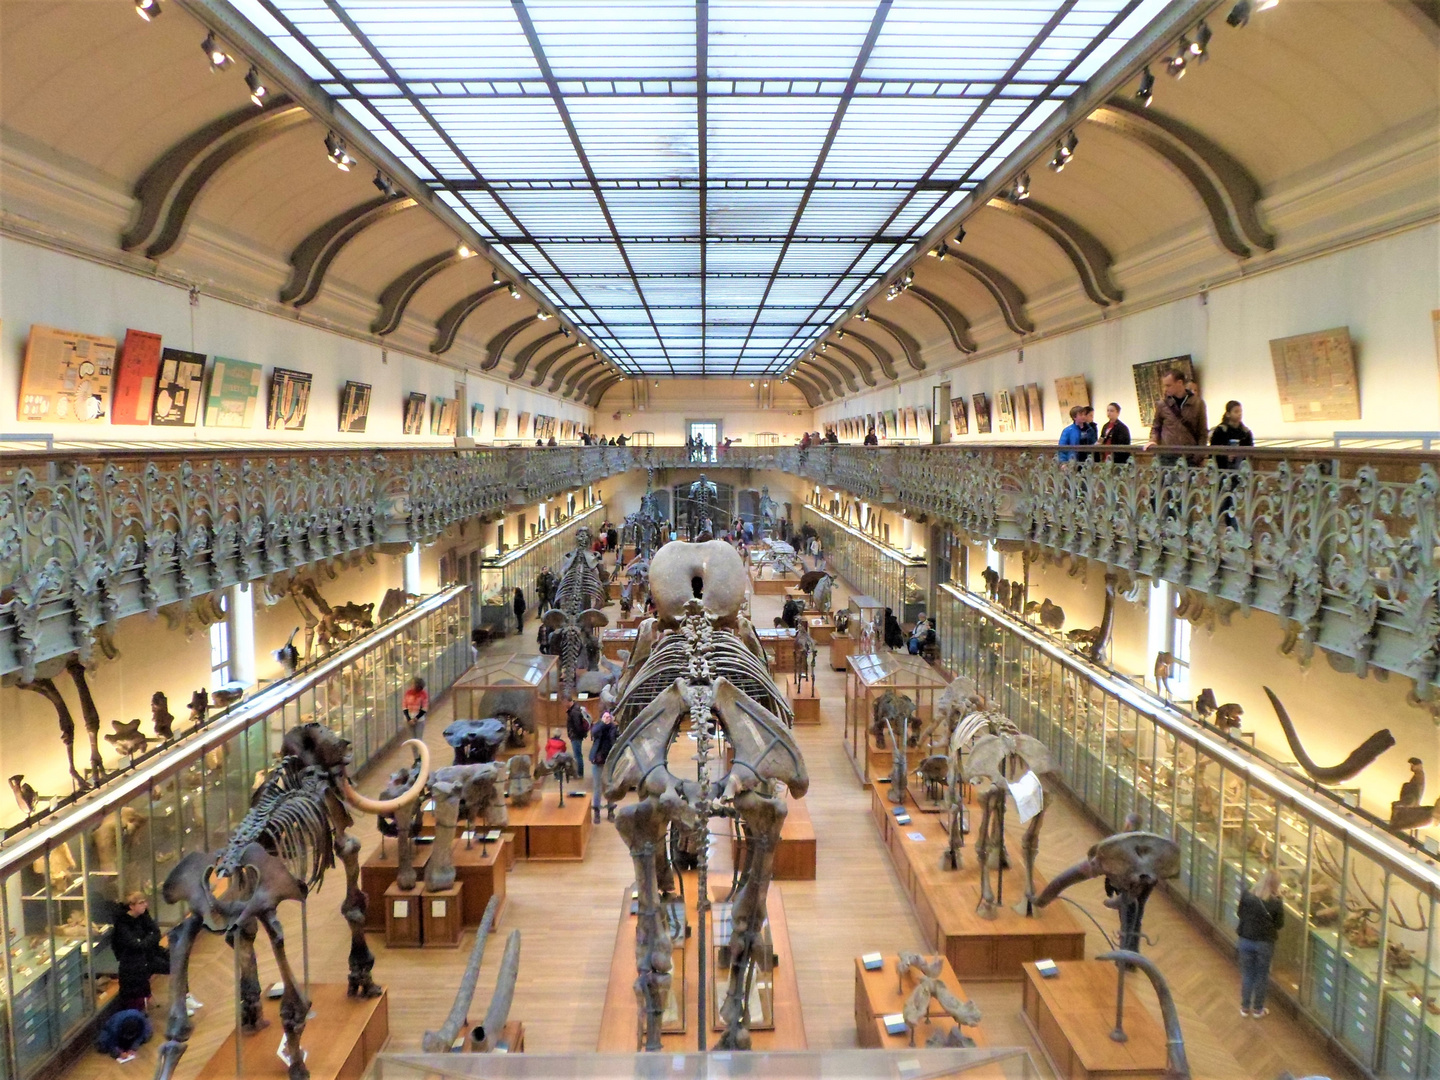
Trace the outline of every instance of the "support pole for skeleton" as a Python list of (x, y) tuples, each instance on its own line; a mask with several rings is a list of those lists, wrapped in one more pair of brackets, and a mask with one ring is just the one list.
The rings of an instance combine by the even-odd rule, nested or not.
[(712, 738), (712, 722), (708, 699), (702, 692), (691, 699), (691, 723), (695, 730), (697, 751), (695, 756), (700, 797), (697, 807), (702, 835), (697, 867), (697, 939), (699, 966), (697, 1013), (698, 1048), (703, 1054), (708, 1048), (706, 1042), (706, 993), (710, 962), (707, 945), (706, 924), (710, 908), (708, 884), (709, 821), (714, 809), (711, 797), (708, 773)]

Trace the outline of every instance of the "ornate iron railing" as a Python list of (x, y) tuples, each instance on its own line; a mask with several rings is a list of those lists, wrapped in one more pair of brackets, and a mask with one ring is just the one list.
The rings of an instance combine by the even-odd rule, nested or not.
[(1440, 680), (1440, 541), (1437, 530), (1440, 481), (1435, 454), (1335, 450), (1225, 451), (1242, 459), (1237, 469), (1218, 469), (1207, 450), (1196, 467), (1137, 452), (1129, 462), (1062, 463), (1051, 447), (1009, 445), (878, 448), (824, 445), (807, 449), (730, 447), (701, 463), (680, 447), (481, 448), (473, 450), (117, 453), (7, 454), (0, 458), (0, 672), (29, 672), (43, 659), (90, 648), (97, 630), (122, 616), (196, 597), (223, 586), (386, 545), (423, 542), (458, 520), (483, 518), (633, 469), (774, 469), (944, 522), (976, 536), (1099, 560), (1194, 591), (1221, 608), (1264, 609), (1290, 621), (1296, 649), (1324, 648), (1362, 673), (1372, 665), (1413, 677), (1423, 695)]

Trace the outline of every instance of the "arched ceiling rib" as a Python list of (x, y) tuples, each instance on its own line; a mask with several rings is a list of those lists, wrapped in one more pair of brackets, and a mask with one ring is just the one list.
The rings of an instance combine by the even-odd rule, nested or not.
[(279, 294), (280, 301), (298, 308), (314, 300), (321, 289), (326, 272), (343, 247), (370, 227), (418, 204), (412, 196), (381, 196), (339, 213), (313, 231), (292, 252), (289, 261), (292, 267), (291, 277)]
[(533, 315), (527, 315), (511, 323), (488, 341), (485, 347), (486, 357), (480, 366), (480, 371), (492, 371), (499, 365), (504, 351), (514, 339), (526, 332), (542, 325)]
[(599, 370), (589, 374), (577, 381), (573, 395), (573, 399), (582, 403), (588, 401), (595, 387), (603, 383), (608, 379), (618, 378), (618, 374), (613, 367), (606, 364)]
[(868, 321), (885, 330), (900, 346), (909, 366), (917, 371), (925, 371), (925, 366), (919, 355), (920, 349), (918, 341), (906, 330), (897, 323), (871, 310)]
[(898, 381), (899, 375), (894, 359), (887, 348), (874, 339), (856, 330), (853, 323), (846, 326), (847, 337), (852, 337), (873, 355), (885, 376), (892, 381)]
[(1080, 224), (1058, 210), (1038, 201), (1033, 196), (1027, 200), (991, 199), (987, 205), (1037, 228), (1059, 246), (1074, 267), (1081, 287), (1092, 302), (1102, 307), (1121, 302), (1123, 295), (1110, 277), (1112, 257), (1098, 239)]
[(950, 257), (954, 262), (977, 280), (992, 296), (999, 308), (1006, 325), (1015, 333), (1022, 335), (1033, 332), (1035, 328), (1025, 309), (1025, 296), (1011, 279), (996, 268), (963, 252), (952, 252)]
[(594, 350), (588, 350), (563, 362), (554, 370), (547, 388), (548, 392), (554, 393), (559, 391), (562, 381), (578, 364), (585, 362), (596, 357)]
[(822, 402), (822, 398), (814, 386), (807, 380), (792, 371), (786, 381), (797, 388), (804, 397), (808, 407), (817, 408)]
[(913, 284), (902, 295), (919, 301), (939, 317), (947, 332), (954, 347), (964, 353), (972, 353), (977, 351), (977, 347), (970, 334), (970, 324), (963, 314), (946, 299), (918, 284)]
[(612, 372), (590, 389), (585, 404), (592, 409), (597, 408), (605, 392), (612, 386), (621, 381), (622, 377), (612, 371)]
[(567, 378), (562, 392), (562, 396), (571, 397), (576, 396), (582, 384), (588, 385), (589, 382), (607, 370), (607, 364), (603, 358), (597, 356), (580, 366)]
[[(555, 363), (566, 353), (575, 348), (585, 348), (585, 343), (581, 341), (573, 341), (558, 349), (540, 360), (537, 364), (530, 384), (531, 388), (538, 388)], [(512, 374), (512, 378), (518, 377)]]
[(837, 340), (832, 339), (829, 343), (831, 353), (837, 353), (848, 360), (868, 387), (877, 387), (872, 366), (860, 353)]
[(471, 293), (452, 304), (442, 315), (435, 325), (435, 335), (429, 351), (439, 356), (450, 350), (454, 343), (457, 334), (464, 321), (489, 299), (504, 291), (504, 287), (500, 285), (490, 285)]
[(838, 358), (829, 356), (828, 346), (822, 350), (818, 345), (810, 358), (822, 367), (827, 367), (840, 377), (850, 392), (855, 393), (859, 391), (859, 386), (856, 381), (854, 372)]
[(462, 261), (462, 257), (453, 250), (433, 255), (420, 261), (401, 273), (385, 287), (378, 300), (379, 313), (371, 325), (371, 332), (384, 337), (397, 330), (410, 302), (421, 288), (438, 274)]
[(802, 362), (791, 369), (788, 378), (799, 385), (806, 388), (818, 399), (823, 402), (829, 402), (832, 398), (828, 382), (817, 372), (806, 366)]
[(827, 395), (838, 399), (843, 398), (845, 392), (843, 384), (837, 374), (827, 365), (821, 365), (813, 354), (807, 354), (796, 366), (796, 370), (803, 369), (808, 370), (828, 388)]
[[(518, 351), (513, 359), (512, 368), (508, 378), (512, 381), (516, 381), (524, 376), (531, 360), (538, 351), (546, 345), (567, 337), (565, 330), (556, 330), (524, 346)], [(570, 347), (567, 343), (560, 351)]]

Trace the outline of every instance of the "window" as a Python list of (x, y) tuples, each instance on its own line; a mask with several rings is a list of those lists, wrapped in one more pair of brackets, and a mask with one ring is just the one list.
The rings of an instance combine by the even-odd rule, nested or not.
[(715, 449), (720, 439), (721, 421), (717, 420), (693, 420), (687, 422), (687, 436), (689, 440), (703, 441), (704, 447), (703, 457), (698, 460), (716, 461)]
[(223, 619), (211, 625), (209, 629), (210, 645), (210, 666), (212, 674), (211, 687), (227, 685), (231, 680), (230, 657), (230, 637), (228, 619)]
[(1191, 684), (1191, 644), (1193, 625), (1188, 619), (1178, 618), (1172, 609), (1170, 614), (1171, 624), (1171, 646), (1170, 651), (1175, 658), (1170, 682), (1173, 694), (1177, 700), (1185, 700), (1192, 697)]

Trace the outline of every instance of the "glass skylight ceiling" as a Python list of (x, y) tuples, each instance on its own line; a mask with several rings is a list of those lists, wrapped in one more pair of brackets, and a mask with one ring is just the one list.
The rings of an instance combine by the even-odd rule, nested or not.
[(480, 234), (527, 274), (564, 317), (585, 331), (621, 368), (636, 374), (762, 375), (781, 371), (813, 345), (827, 327), (1166, 4), (1160, 0), (717, 0), (246, 0), (234, 0), (239, 9)]

